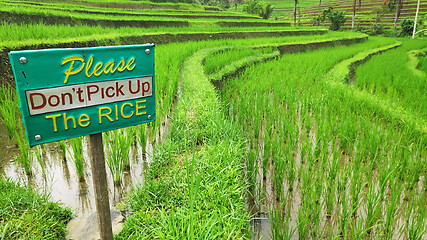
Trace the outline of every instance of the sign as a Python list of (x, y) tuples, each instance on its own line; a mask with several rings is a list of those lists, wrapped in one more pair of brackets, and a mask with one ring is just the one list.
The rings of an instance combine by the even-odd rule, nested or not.
[(20, 51), (13, 51), (9, 53), (20, 101), (20, 108), (22, 113), (28, 141), (30, 146), (112, 130), (148, 122), (154, 121), (156, 117), (155, 108), (154, 44), (68, 49), (55, 49)]

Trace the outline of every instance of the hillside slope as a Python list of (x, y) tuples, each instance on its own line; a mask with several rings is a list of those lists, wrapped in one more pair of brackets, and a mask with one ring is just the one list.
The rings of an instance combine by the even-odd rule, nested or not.
[[(356, 7), (355, 26), (356, 29), (372, 29), (375, 24), (379, 27), (385, 30), (388, 29), (392, 29), (394, 25), (395, 10), (383, 11), (382, 5), (383, 1), (379, 0), (370, 0), (368, 1), (362, 1), (361, 6), (357, 5)], [(343, 29), (351, 29), (353, 6), (353, 1), (349, 0), (334, 0), (322, 4), (322, 11), (331, 6), (336, 10), (345, 12), (347, 19)], [(313, 20), (319, 13), (318, 3), (303, 9), (302, 8), (300, 13), (297, 17), (301, 25), (313, 25)], [(402, 11), (398, 21), (399, 25), (404, 18), (414, 20), (417, 4), (417, 0), (408, 0), (403, 3)], [(419, 12), (420, 16), (427, 13), (427, 1), (421, 1)], [(293, 19), (293, 14), (288, 14), (283, 18), (289, 21)]]

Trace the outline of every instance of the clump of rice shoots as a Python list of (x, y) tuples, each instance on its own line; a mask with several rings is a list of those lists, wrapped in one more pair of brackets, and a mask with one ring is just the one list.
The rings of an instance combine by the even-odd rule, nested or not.
[(137, 138), (142, 150), (143, 155), (144, 154), (146, 153), (147, 137), (147, 129), (146, 124), (142, 124), (138, 126), (137, 134), (138, 136)]
[(106, 158), (107, 164), (113, 177), (113, 181), (115, 185), (120, 185), (123, 173), (124, 173), (124, 169), (129, 169), (130, 167), (129, 158), (131, 143), (125, 135), (123, 131), (118, 130), (114, 130), (105, 135), (107, 136), (105, 143), (106, 149), (107, 147), (106, 154), (107, 152)]
[[(8, 84), (3, 84), (0, 88), (0, 116), (7, 130), (8, 135), (10, 139), (14, 139), (14, 136), (18, 134), (18, 125), (16, 122), (17, 117), (20, 113), (18, 109), (18, 104), (16, 91)], [(16, 138), (14, 143), (19, 144), (17, 141), (20, 141)]]
[(24, 169), (25, 173), (29, 176), (32, 176), (33, 172), (32, 170), (33, 156), (31, 149), (27, 142), (27, 139), (25, 138), (24, 127), (20, 124), (16, 124), (17, 128), (15, 132), (14, 131), (14, 136), (13, 138), (17, 144), (19, 149), (20, 149), (20, 154), (17, 156), (16, 161), (20, 164), (21, 164)]
[(69, 140), (72, 151), (70, 154), (73, 158), (76, 169), (77, 175), (80, 182), (84, 182), (85, 181), (84, 170), (84, 162), (82, 137), (78, 137)]

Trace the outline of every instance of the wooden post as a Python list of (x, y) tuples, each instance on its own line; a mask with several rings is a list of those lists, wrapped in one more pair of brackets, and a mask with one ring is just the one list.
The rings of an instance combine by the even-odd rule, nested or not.
[(91, 164), (93, 183), (95, 195), (96, 207), (98, 214), (99, 229), (100, 233), (101, 240), (113, 240), (113, 237), (110, 211), (108, 190), (103, 146), (102, 133), (98, 133), (96, 134), (89, 135), (89, 144)]

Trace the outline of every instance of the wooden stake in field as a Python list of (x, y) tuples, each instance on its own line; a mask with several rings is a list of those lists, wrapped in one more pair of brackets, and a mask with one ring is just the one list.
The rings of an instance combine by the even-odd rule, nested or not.
[(102, 240), (113, 240), (113, 235), (112, 231), (111, 218), (109, 203), (109, 199), (107, 182), (106, 173), (104, 153), (103, 146), (102, 133), (95, 134), (89, 135), (89, 143), (91, 166), (92, 171), (93, 185), (95, 194), (96, 210), (97, 208), (99, 226), (100, 236)]

